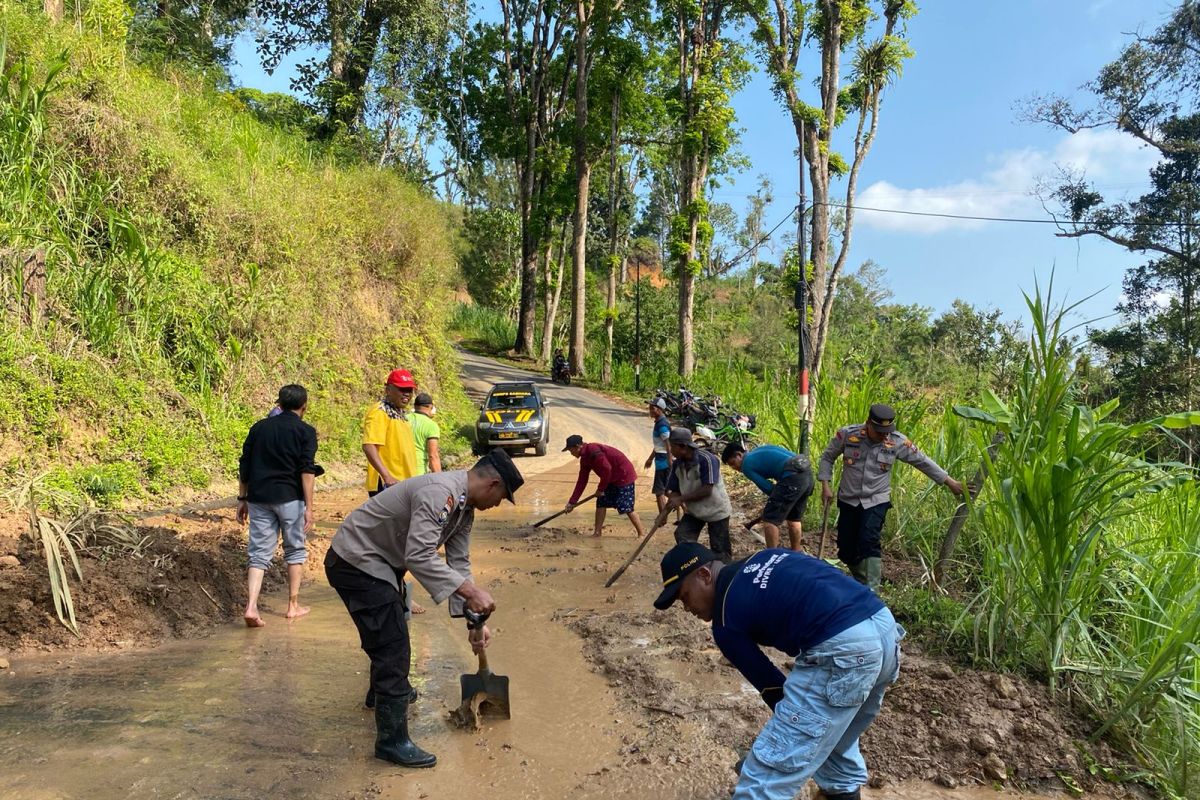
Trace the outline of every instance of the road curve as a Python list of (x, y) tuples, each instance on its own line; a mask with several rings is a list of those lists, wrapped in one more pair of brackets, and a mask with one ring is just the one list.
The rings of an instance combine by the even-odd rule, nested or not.
[(576, 386), (563, 386), (553, 383), (547, 375), (528, 372), (476, 354), (460, 351), (462, 382), (469, 397), (478, 405), (493, 384), (508, 381), (534, 381), (547, 399), (550, 424), (549, 452), (546, 456), (537, 457), (530, 454), (516, 459), (524, 476), (536, 475), (574, 461), (569, 453), (561, 452), (567, 436), (578, 433), (587, 441), (609, 444), (625, 452), (639, 471), (651, 448), (650, 439), (651, 422), (647, 412)]

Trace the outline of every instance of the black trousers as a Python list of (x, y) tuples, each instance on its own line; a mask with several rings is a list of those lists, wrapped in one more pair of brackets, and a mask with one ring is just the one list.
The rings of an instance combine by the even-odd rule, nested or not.
[[(409, 678), (411, 663), (411, 650), (403, 594), (389, 583), (367, 574), (342, 559), (331, 548), (324, 562), (327, 579), (344, 603), (359, 633), (361, 647), (370, 659), (370, 683), (378, 695), (393, 696), (407, 696), (411, 689)], [(397, 570), (397, 583), (403, 587), (404, 572)]]
[(677, 544), (686, 541), (697, 542), (702, 529), (707, 525), (711, 550), (725, 563), (730, 563), (732, 559), (728, 517), (721, 520), (706, 522), (690, 514), (685, 513), (676, 527), (674, 537)]
[(852, 565), (868, 558), (882, 558), (881, 534), (886, 514), (892, 503), (888, 502), (865, 509), (860, 506), (848, 504), (839, 500), (838, 505), (839, 514), (837, 526), (838, 557), (844, 564)]
[(802, 521), (808, 502), (814, 488), (814, 482), (811, 470), (805, 471), (787, 473), (777, 481), (762, 514), (762, 521), (780, 526), (786, 521)]

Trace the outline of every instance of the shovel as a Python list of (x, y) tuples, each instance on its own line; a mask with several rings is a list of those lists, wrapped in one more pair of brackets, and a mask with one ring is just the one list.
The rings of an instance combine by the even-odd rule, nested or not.
[(611, 587), (637, 558), (640, 554), (656, 531), (665, 524), (665, 516), (660, 516), (656, 520), (654, 525), (637, 546), (633, 552), (627, 559), (613, 574), (604, 584), (605, 588)]
[[(462, 701), (458, 709), (451, 713), (455, 722), (462, 727), (481, 728), (481, 717), (511, 718), (509, 699), (509, 677), (492, 674), (489, 667), (486, 652), (482, 650), (478, 655), (479, 671), (473, 674), (461, 674), (460, 679), (462, 694)], [(466, 609), (465, 613), (470, 628), (475, 629), (481, 628), (489, 615), (479, 615)]]

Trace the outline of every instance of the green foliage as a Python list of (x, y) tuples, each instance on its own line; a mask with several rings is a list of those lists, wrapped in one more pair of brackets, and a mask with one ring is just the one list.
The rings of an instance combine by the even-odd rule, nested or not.
[[(516, 315), (519, 298), (519, 270), (521, 257), (520, 218), (516, 212), (500, 207), (487, 206), (466, 209), (464, 213), (462, 250), (459, 261), (468, 291), (477, 303), (509, 315)], [(508, 347), (515, 341), (515, 337), (509, 340)]]
[[(1116, 399), (1096, 408), (1079, 403), (1073, 351), (1064, 344), (1063, 322), (1071, 308), (1053, 310), (1040, 293), (1027, 300), (1033, 320), (1033, 336), (1024, 367), (1007, 402), (987, 391), (980, 407), (956, 407), (962, 417), (988, 426), (976, 432), (976, 449), (989, 464), (986, 486), (973, 512), (979, 521), (978, 590), (970, 604), (977, 652), (992, 664), (1029, 667), (1047, 679), (1053, 691), (1065, 683), (1090, 698), (1104, 723), (1096, 735), (1115, 730), (1180, 797), (1196, 795), (1194, 761), (1200, 744), (1200, 718), (1195, 709), (1200, 692), (1200, 571), (1200, 520), (1191, 472), (1178, 465), (1145, 462), (1144, 434), (1151, 429), (1182, 429), (1200, 422), (1200, 413), (1182, 413), (1131, 424), (1113, 421)], [(1006, 437), (993, 460), (985, 453), (994, 429)]]
[(453, 307), (448, 322), (448, 330), (456, 334), (473, 347), (494, 354), (502, 353), (510, 349), (516, 337), (516, 322), (509, 315), (485, 306), (459, 303)]
[(120, 60), (121, 44), (48, 22), (37, 13), (10, 12), (0, 102), (0, 341), (0, 436), (22, 446), (3, 450), (1, 466), (10, 470), (52, 457), (66, 464), (60, 484), (109, 506), (144, 490), (149, 496), (232, 478), (245, 429), (268, 410), (278, 385), (298, 381), (310, 389), (310, 421), (319, 428), (322, 461), (358, 460), (357, 421), (388, 369), (407, 365), (445, 409), (465, 404), (443, 328), (453, 269), (451, 238), (444, 210), (390, 172), (343, 163), (305, 141), (286, 105), (269, 98), (237, 98), (192, 75), (110, 64)]

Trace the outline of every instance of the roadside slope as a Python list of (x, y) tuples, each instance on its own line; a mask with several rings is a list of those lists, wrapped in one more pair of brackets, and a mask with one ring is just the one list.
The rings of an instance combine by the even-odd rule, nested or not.
[(393, 172), (355, 163), (306, 139), (283, 118), (188, 72), (144, 68), (126, 59), (122, 30), (93, 36), (18, 6), (5, 11), (7, 55), (0, 79), (30, 89), (0, 97), (0, 385), (0, 467), (14, 482), (52, 466), (42, 481), (47, 491), (85, 493), (100, 505), (185, 499), (214, 485), (228, 493), (241, 440), (251, 422), (267, 413), (281, 384), (300, 382), (310, 389), (309, 416), (321, 435), (321, 461), (357, 460), (360, 410), (375, 397), (389, 369), (407, 366), (450, 418), (466, 411), (444, 329), (444, 313), (455, 273), (453, 223), (445, 209)]

